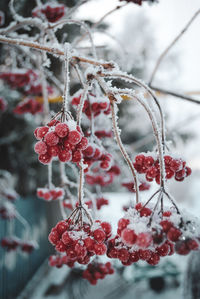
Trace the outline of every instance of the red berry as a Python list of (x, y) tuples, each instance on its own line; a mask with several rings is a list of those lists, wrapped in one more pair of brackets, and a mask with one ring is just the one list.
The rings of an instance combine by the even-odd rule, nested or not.
[(38, 141), (35, 145), (34, 149), (37, 154), (42, 155), (46, 153), (47, 151), (47, 147), (46, 143), (42, 141)]
[(73, 130), (69, 132), (68, 137), (68, 142), (73, 145), (74, 145), (78, 144), (81, 140), (82, 138), (81, 134), (77, 131), (75, 130)]
[(68, 128), (67, 124), (63, 123), (58, 123), (55, 128), (55, 132), (58, 136), (62, 138), (67, 136), (69, 131), (69, 126)]
[(118, 259), (119, 257), (120, 261), (125, 262), (127, 262), (129, 258), (130, 254), (129, 254), (128, 250), (127, 250), (123, 248), (119, 250), (118, 253)]
[(128, 245), (132, 245), (136, 242), (137, 236), (134, 231), (135, 230), (128, 229), (126, 228), (122, 231), (121, 236), (122, 240), (124, 244)]
[(145, 207), (141, 209), (140, 214), (141, 217), (146, 217), (151, 215), (152, 213), (152, 211), (148, 208)]
[(72, 152), (64, 149), (60, 151), (58, 155), (58, 157), (61, 162), (67, 162), (71, 161), (72, 157)]
[(57, 232), (62, 235), (67, 229), (68, 227), (68, 223), (67, 225), (66, 221), (63, 220), (63, 221), (58, 222), (58, 223), (55, 228), (56, 228)]
[(57, 145), (59, 141), (59, 137), (53, 132), (50, 132), (46, 134), (44, 139), (47, 145), (52, 146), (53, 146)]
[(49, 128), (44, 126), (45, 127), (41, 127), (37, 128), (37, 133), (36, 131), (37, 137), (38, 139), (42, 139), (47, 133), (49, 130)]
[(94, 250), (97, 256), (98, 255), (104, 255), (105, 254), (107, 249), (106, 245), (102, 243), (103, 244), (98, 244), (98, 243), (94, 245)]
[(105, 240), (106, 236), (105, 232), (101, 229), (97, 229), (93, 232), (93, 236), (95, 240), (99, 243), (101, 243)]
[(179, 241), (178, 240), (181, 235), (182, 234), (180, 230), (174, 227), (171, 227), (167, 233), (167, 236), (168, 240), (172, 241), (173, 242)]
[(50, 163), (52, 158), (48, 153), (44, 153), (46, 154), (39, 155), (39, 157), (38, 158), (41, 163), (46, 164)]
[(139, 233), (137, 237), (137, 239), (136, 243), (139, 247), (146, 248), (150, 246), (152, 242), (152, 237), (150, 233)]

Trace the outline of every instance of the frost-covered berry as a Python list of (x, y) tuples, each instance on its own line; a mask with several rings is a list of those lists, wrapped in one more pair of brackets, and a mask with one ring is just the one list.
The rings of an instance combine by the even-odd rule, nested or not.
[(53, 146), (57, 145), (59, 141), (59, 137), (53, 132), (50, 132), (46, 134), (44, 138), (45, 141), (48, 146)]
[(55, 132), (58, 136), (62, 138), (67, 136), (69, 131), (69, 126), (68, 128), (67, 124), (63, 123), (58, 123), (55, 127)]
[(35, 145), (34, 149), (37, 154), (42, 155), (46, 153), (47, 151), (47, 147), (46, 143), (42, 141), (38, 141)]

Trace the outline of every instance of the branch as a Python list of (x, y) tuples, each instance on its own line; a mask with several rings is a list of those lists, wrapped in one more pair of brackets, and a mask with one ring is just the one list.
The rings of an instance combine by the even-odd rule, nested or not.
[(150, 88), (156, 91), (161, 92), (161, 93), (170, 95), (184, 100), (198, 104), (200, 104), (200, 100), (195, 99), (185, 95), (181, 94), (171, 91), (163, 89), (158, 87), (150, 86)]
[(169, 51), (174, 45), (182, 36), (187, 30), (192, 23), (198, 15), (200, 12), (200, 8), (192, 17), (186, 25), (182, 30), (170, 44), (163, 52), (158, 59), (158, 60), (155, 66), (151, 76), (150, 78), (149, 85), (150, 86), (160, 65), (162, 61)]
[[(44, 51), (56, 56), (64, 56), (64, 51), (61, 50), (57, 48), (51, 47), (47, 45), (42, 45), (36, 42), (31, 42), (19, 39), (10, 38), (0, 35), (0, 42), (3, 43), (7, 44), (18, 45), (27, 47), (35, 49), (40, 51)], [(101, 66), (105, 69), (113, 69), (114, 67), (113, 63), (108, 62), (104, 63), (99, 62), (93, 59), (89, 59), (84, 57), (78, 56), (72, 56), (72, 59), (77, 60), (75, 61), (80, 62), (90, 64), (97, 66)]]

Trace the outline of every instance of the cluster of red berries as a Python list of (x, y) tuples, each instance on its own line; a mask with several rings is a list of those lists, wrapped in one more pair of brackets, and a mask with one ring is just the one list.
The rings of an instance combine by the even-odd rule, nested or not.
[(60, 268), (64, 265), (66, 265), (71, 268), (74, 266), (75, 262), (76, 261), (72, 261), (68, 256), (64, 255), (51, 255), (49, 258), (49, 264), (51, 267), (55, 267)]
[(79, 224), (74, 224), (72, 220), (70, 219), (65, 221), (60, 221), (51, 231), (49, 235), (49, 240), (55, 247), (56, 251), (63, 253), (73, 262), (77, 262), (81, 264), (88, 264), (91, 256), (98, 255), (104, 255), (107, 250), (106, 242), (111, 235), (111, 225), (106, 222), (101, 222), (97, 220), (91, 227), (88, 224), (84, 223), (82, 228)]
[(43, 105), (34, 99), (30, 98), (28, 98), (22, 101), (17, 105), (13, 111), (15, 114), (19, 114), (30, 113), (33, 115), (34, 115), (43, 111)]
[(98, 280), (100, 279), (104, 279), (106, 277), (104, 276), (110, 275), (114, 273), (114, 270), (110, 262), (105, 263), (105, 264), (97, 262), (93, 262), (88, 265), (86, 270), (83, 271), (82, 276), (84, 278), (88, 280), (92, 285), (96, 285)]
[[(112, 165), (110, 169), (103, 173), (97, 175), (91, 174), (87, 174), (86, 176), (86, 180), (87, 184), (92, 185), (100, 185), (101, 187), (105, 187), (113, 183), (115, 176), (117, 176), (121, 173), (119, 167), (116, 165)], [(97, 169), (94, 169), (91, 171), (95, 173), (99, 171), (98, 167)]]
[(65, 7), (64, 5), (60, 5), (56, 4), (57, 5), (52, 5), (52, 3), (47, 3), (41, 7), (36, 7), (32, 12), (32, 16), (35, 17), (40, 17), (42, 13), (46, 18), (49, 22), (54, 23), (61, 19), (64, 16), (65, 12)]
[(14, 219), (16, 216), (15, 210), (13, 207), (12, 209), (13, 205), (11, 206), (12, 207), (8, 206), (5, 204), (6, 205), (1, 205), (0, 208), (0, 216), (2, 219), (11, 220), (9, 219)]
[(6, 110), (7, 106), (7, 102), (1, 97), (0, 98), (0, 111), (4, 112)]
[(37, 191), (37, 195), (38, 197), (43, 199), (47, 201), (58, 200), (62, 200), (64, 197), (64, 190), (61, 188), (57, 187), (52, 189), (46, 188), (38, 188)]
[[(100, 210), (102, 206), (110, 204), (109, 203), (109, 201), (103, 197), (99, 197), (101, 198), (97, 198), (95, 199), (96, 209), (99, 210)], [(85, 203), (88, 207), (90, 209), (92, 208), (93, 204), (92, 200), (88, 200), (90, 201), (86, 201)]]
[[(108, 99), (107, 98), (101, 99), (100, 100), (96, 98), (96, 96), (90, 93), (88, 96), (89, 99), (84, 101), (83, 111), (89, 119), (90, 119), (92, 115), (95, 117), (103, 113), (106, 115), (110, 114), (111, 110), (111, 107)], [(80, 95), (74, 96), (72, 99), (72, 100), (71, 104), (77, 106), (79, 105), (81, 97), (81, 93)]]
[[(159, 184), (160, 184), (160, 166), (159, 161), (157, 158), (155, 159), (151, 156), (146, 156), (142, 154), (140, 154), (135, 157), (135, 161), (133, 164), (138, 173), (143, 174), (145, 174), (146, 180), (150, 182), (154, 180)], [(177, 159), (172, 157), (168, 155), (167, 154), (164, 158), (165, 167), (166, 179), (170, 179), (173, 177), (178, 181), (183, 181), (185, 177), (189, 176), (192, 172), (190, 168), (186, 166), (186, 162), (181, 159), (181, 158)]]
[(129, 209), (125, 216), (119, 220), (117, 234), (113, 239), (109, 240), (107, 256), (111, 258), (117, 258), (121, 261), (123, 265), (130, 265), (140, 260), (144, 260), (151, 265), (155, 265), (159, 263), (161, 257), (172, 255), (175, 251), (179, 254), (187, 254), (192, 250), (197, 250), (199, 247), (199, 241), (192, 233), (189, 226), (182, 228), (181, 220), (180, 216), (169, 211), (165, 211), (162, 216), (155, 214), (153, 220), (155, 222), (151, 223), (152, 208), (143, 207), (140, 202), (133, 208)]
[[(134, 192), (135, 194), (136, 191), (134, 187), (134, 182), (130, 181), (132, 182), (123, 182), (121, 185), (126, 188), (131, 192)], [(139, 191), (143, 191), (151, 189), (150, 188), (150, 184), (149, 184), (145, 182), (140, 182), (139, 189)]]
[(29, 253), (30, 253), (36, 248), (36, 244), (30, 241), (26, 241), (26, 242), (15, 237), (6, 237), (1, 240), (1, 246), (8, 251), (14, 251), (18, 249), (19, 249), (24, 252)]
[[(110, 202), (106, 199), (102, 197), (100, 198), (96, 198), (95, 201), (96, 206), (97, 210), (100, 210), (102, 206), (110, 204), (108, 203)], [(63, 204), (64, 207), (70, 209), (68, 210), (73, 210), (73, 207), (70, 200), (65, 200), (64, 199)], [(91, 209), (93, 206), (93, 201), (91, 200), (87, 200), (89, 201), (85, 201), (86, 206), (87, 204), (88, 209)], [(78, 201), (76, 204), (76, 208), (78, 205)]]
[(71, 161), (75, 163), (79, 163), (82, 158), (82, 151), (87, 148), (88, 142), (87, 138), (83, 136), (81, 129), (77, 126), (75, 121), (71, 120), (62, 123), (56, 120), (53, 120), (45, 126), (36, 128), (35, 132), (34, 132), (36, 139), (40, 140), (35, 145), (35, 151), (39, 156), (38, 158), (41, 163), (45, 164), (49, 164), (53, 157), (57, 157), (62, 162), (67, 162)]
[(98, 130), (99, 131), (95, 131), (95, 136), (97, 136), (97, 138), (101, 139), (102, 138), (106, 138), (104, 137), (111, 138), (113, 136), (112, 131)]
[[(24, 94), (29, 95), (33, 95), (37, 96), (42, 95), (42, 86), (39, 81), (39, 79), (37, 73), (32, 70), (27, 70), (17, 69), (16, 71), (0, 73), (0, 79), (4, 80), (11, 88), (15, 89), (17, 88), (21, 90)], [(47, 89), (50, 95), (53, 91), (52, 87), (48, 86)]]
[(87, 147), (83, 152), (84, 162), (84, 164), (87, 164), (88, 166), (85, 170), (85, 172), (87, 172), (92, 164), (96, 162), (100, 162), (99, 166), (100, 166), (101, 169), (108, 170), (111, 166), (112, 162), (113, 162), (111, 154), (108, 153), (104, 151), (102, 151), (102, 149), (94, 143), (90, 143)]

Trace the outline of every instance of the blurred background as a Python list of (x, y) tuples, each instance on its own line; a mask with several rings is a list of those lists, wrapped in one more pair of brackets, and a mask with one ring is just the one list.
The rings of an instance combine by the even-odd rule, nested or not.
[[(116, 273), (94, 286), (82, 280), (79, 269), (72, 270), (65, 267), (58, 269), (49, 269), (47, 258), (53, 251), (48, 242), (48, 233), (61, 217), (57, 202), (48, 204), (36, 198), (36, 187), (44, 186), (47, 178), (47, 168), (39, 163), (33, 149), (35, 141), (33, 133), (40, 120), (39, 116), (30, 114), (14, 114), (13, 110), (22, 98), (23, 93), (10, 88), (4, 81), (0, 79), (0, 95), (9, 104), (4, 112), (0, 111), (0, 170), (1, 206), (4, 199), (2, 192), (5, 188), (11, 199), (9, 208), (22, 215), (25, 222), (19, 217), (10, 217), (9, 221), (0, 217), (0, 239), (12, 233), (22, 239), (27, 232), (27, 219), (30, 225), (31, 237), (39, 246), (31, 253), (10, 251), (0, 248), (0, 299), (17, 298), (29, 298), (33, 299), (48, 298), (108, 298), (156, 298), (200, 298), (200, 254), (196, 252), (186, 256), (167, 257), (156, 268), (139, 263), (124, 268), (116, 262)], [(130, 4), (112, 13), (94, 30), (93, 34), (98, 56), (104, 59), (116, 61), (122, 69), (148, 83), (153, 69), (160, 54), (178, 34), (189, 20), (200, 7), (199, 0), (161, 0), (157, 3), (145, 3), (141, 6)], [(200, 190), (200, 105), (179, 98), (157, 93), (166, 118), (166, 133), (171, 152), (185, 159), (193, 171), (191, 176), (181, 184), (173, 180), (169, 182), (170, 191), (180, 205), (198, 217), (200, 212), (199, 194)], [(161, 88), (187, 95), (200, 101), (200, 41), (199, 37), (200, 15), (168, 54), (161, 64), (152, 85)], [(138, 152), (152, 151), (155, 145), (149, 121), (139, 106), (129, 101), (124, 101), (120, 106), (120, 118), (119, 123), (122, 130), (122, 139), (133, 159)], [(115, 228), (117, 221), (124, 213), (122, 207), (130, 202), (131, 196), (117, 181), (113, 185), (103, 189), (105, 197), (109, 199), (110, 205), (102, 208), (100, 214), (103, 219), (109, 219)], [(74, 18), (86, 21), (89, 26), (93, 25), (107, 12), (124, 3), (116, 0), (91, 0), (78, 8)], [(19, 49), (0, 45), (0, 72), (15, 67), (23, 67), (24, 55)], [(70, 42), (79, 37), (81, 31), (74, 25), (65, 27), (58, 32), (59, 41), (66, 40)], [(26, 17), (31, 15), (31, 11), (36, 5), (35, 1), (18, 0), (14, 2), (16, 11)], [(8, 26), (12, 19), (7, 0), (0, 0), (0, 10), (5, 14), (5, 22), (2, 27)], [(50, 70), (54, 72), (59, 80), (62, 76), (62, 65), (55, 58), (51, 58)], [(83, 40), (79, 45), (85, 55), (90, 55), (88, 40)], [(81, 87), (72, 77), (71, 95)], [(73, 8), (78, 1), (57, 1)], [(150, 191), (144, 191), (144, 197), (148, 198), (155, 188), (154, 184)], [(51, 103), (51, 108), (58, 111), (60, 103)], [(18, 55), (21, 55), (21, 62), (13, 63)], [(127, 173), (123, 173), (122, 179), (131, 179)], [(68, 176), (73, 178), (73, 171), (68, 169)], [(29, 34), (35, 34), (34, 29)], [(120, 87), (121, 82), (115, 82)], [(21, 29), (20, 34), (26, 33)]]

